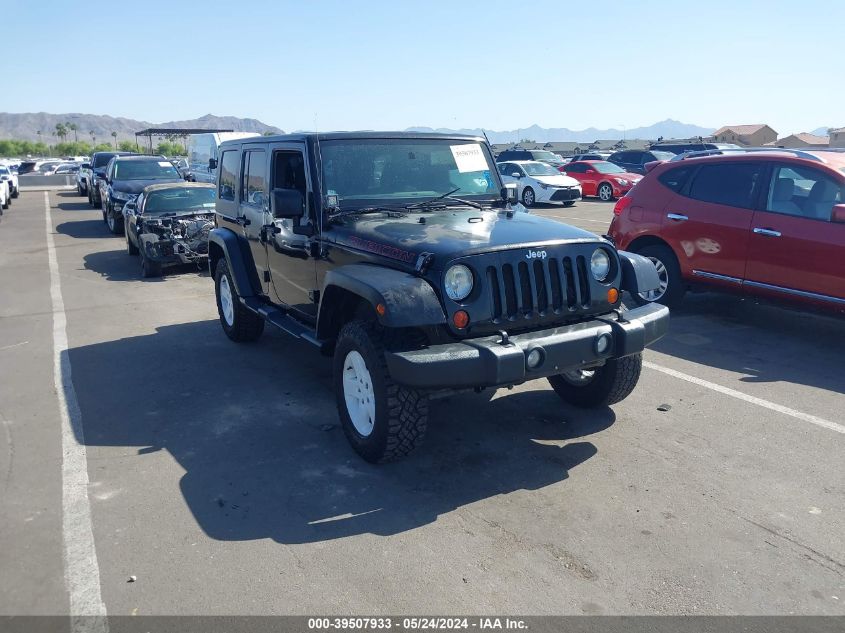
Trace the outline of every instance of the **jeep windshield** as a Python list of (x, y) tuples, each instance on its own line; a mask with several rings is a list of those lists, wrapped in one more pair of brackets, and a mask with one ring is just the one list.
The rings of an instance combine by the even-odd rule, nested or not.
[(213, 212), (215, 208), (216, 192), (213, 187), (176, 187), (150, 192), (146, 197), (146, 201), (144, 205), (144, 214), (175, 213), (186, 211), (192, 211)]
[(418, 203), (425, 198), (446, 206), (465, 206), (457, 197), (476, 203), (498, 201), (501, 188), (493, 159), (485, 145), (471, 141), (452, 139), (344, 139), (322, 141), (319, 146), (322, 165), (322, 185), (324, 195), (337, 195), (341, 211), (382, 206), (400, 209), (409, 205), (422, 209)]
[(114, 166), (114, 180), (145, 180), (168, 179), (180, 179), (181, 177), (177, 170), (170, 162), (165, 160), (159, 161), (145, 161), (129, 160), (129, 161), (117, 161)]

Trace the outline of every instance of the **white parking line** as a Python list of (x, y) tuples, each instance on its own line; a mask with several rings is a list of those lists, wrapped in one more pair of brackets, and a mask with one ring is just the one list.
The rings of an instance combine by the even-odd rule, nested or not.
[(68, 349), (65, 312), (53, 233), (49, 193), (45, 191), (44, 197), (50, 283), (53, 317), (53, 345), (54, 385), (58, 400), (61, 423), (62, 449), (62, 523), (65, 571), (65, 581), (69, 596), (71, 627), (72, 632), (107, 633), (106, 609), (101, 596), (100, 576), (93, 534), (88, 488), (87, 458), (82, 426), (81, 413), (73, 384)]
[(816, 416), (799, 411), (719, 385), (655, 363), (644, 361), (643, 366), (648, 368), (691, 383), (758, 406), (834, 431), (845, 434), (845, 426)]

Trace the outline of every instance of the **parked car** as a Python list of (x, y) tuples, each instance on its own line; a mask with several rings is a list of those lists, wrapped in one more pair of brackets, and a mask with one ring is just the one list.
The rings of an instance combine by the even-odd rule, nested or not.
[(143, 277), (156, 277), (161, 275), (163, 267), (193, 263), (204, 266), (208, 257), (208, 235), (213, 225), (216, 196), (216, 187), (210, 183), (191, 183), (182, 182), (150, 185), (144, 188), (136, 200), (125, 203), (123, 212), (127, 251), (131, 255), (140, 255), (141, 272)]
[(510, 161), (497, 163), (497, 167), (504, 183), (516, 183), (519, 198), (524, 206), (529, 207), (533, 206), (537, 203), (561, 203), (565, 206), (571, 206), (582, 197), (581, 185), (578, 181), (563, 174), (555, 167), (547, 163), (535, 161)]
[(630, 193), (616, 204), (609, 233), (617, 247), (644, 255), (655, 263), (661, 278), (660, 288), (639, 298), (677, 305), (690, 285), (794, 301), (845, 311), (845, 153), (820, 150), (805, 151), (771, 150), (684, 158), (656, 165)]
[(133, 152), (125, 152), (107, 151), (105, 152), (96, 152), (92, 155), (90, 173), (86, 171), (87, 193), (89, 205), (93, 208), (103, 207), (100, 195), (100, 183), (105, 173), (106, 168), (110, 160), (116, 156), (121, 156), (138, 155)]
[(56, 165), (51, 173), (52, 175), (71, 174), (77, 174), (80, 169), (80, 165), (75, 163), (62, 163), (57, 165)]
[(200, 182), (216, 182), (216, 167), (211, 167), (218, 160), (218, 149), (220, 144), (226, 141), (261, 136), (257, 133), (235, 132), (208, 132), (210, 133), (195, 134), (188, 136), (188, 168), (185, 173), (185, 180)]
[(639, 379), (642, 348), (661, 337), (668, 327), (668, 308), (652, 304), (621, 313), (620, 290), (633, 287), (638, 292), (659, 287), (656, 271), (643, 257), (616, 251), (608, 241), (583, 230), (535, 214), (511, 212), (512, 187), (503, 187), (489, 147), (482, 138), (440, 134), (362, 132), (269, 136), (220, 144), (215, 227), (209, 235), (209, 265), (214, 274), (216, 304), (223, 333), (236, 343), (257, 340), (267, 322), (312, 345), (315, 351), (333, 356), (335, 396), (342, 427), (353, 448), (367, 461), (382, 462), (401, 458), (415, 448), (426, 432), (429, 394), (493, 388), (546, 377), (562, 400), (581, 407), (606, 406), (629, 396)]
[(645, 174), (645, 165), (650, 162), (657, 161), (670, 160), (675, 154), (667, 151), (647, 150), (623, 150), (611, 154), (606, 160), (619, 166), (629, 173), (641, 174)]
[(559, 155), (547, 150), (535, 150), (511, 149), (502, 151), (496, 158), (497, 163), (505, 162), (520, 161), (539, 161), (554, 165), (556, 167), (562, 166), (566, 161)]
[[(577, 162), (589, 160), (594, 160), (605, 161), (610, 156), (610, 151), (605, 153), (588, 153), (578, 154), (574, 155), (566, 160), (566, 164), (573, 162)], [(565, 172), (565, 164), (560, 169)]]
[(7, 165), (0, 164), (0, 180), (8, 182), (9, 194), (11, 198), (17, 198), (19, 195), (19, 184), (18, 175), (11, 170)]
[(2, 209), (8, 209), (11, 202), (11, 197), (9, 181), (5, 180), (0, 180), (0, 215), (2, 215)]
[(728, 143), (698, 142), (674, 142), (668, 141), (656, 143), (651, 145), (650, 150), (671, 152), (677, 155), (686, 152), (711, 150), (722, 149), (728, 149), (732, 150), (741, 149), (739, 145)]
[(113, 234), (123, 234), (124, 224), (122, 213), (125, 204), (136, 199), (143, 189), (148, 185), (172, 182), (183, 182), (183, 178), (170, 161), (161, 156), (137, 155), (119, 155), (111, 158), (107, 166), (103, 177), (99, 182), (102, 205), (103, 220)]
[(76, 174), (76, 186), (78, 195), (83, 196), (87, 195), (88, 189), (88, 183), (91, 177), (91, 166), (90, 162), (82, 162)]
[(605, 161), (590, 160), (573, 162), (566, 165), (563, 173), (576, 180), (581, 184), (583, 196), (597, 196), (603, 201), (609, 201), (624, 195), (643, 178), (638, 174), (627, 172), (618, 165)]

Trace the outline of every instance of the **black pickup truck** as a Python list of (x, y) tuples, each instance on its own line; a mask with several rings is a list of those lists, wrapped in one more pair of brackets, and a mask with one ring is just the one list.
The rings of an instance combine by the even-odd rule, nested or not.
[(616, 250), (608, 240), (574, 227), (528, 213), (515, 202), (515, 190), (502, 186), (489, 145), (477, 137), (407, 133), (335, 133), (274, 136), (230, 141), (220, 145), (217, 186), (216, 227), (209, 234), (209, 257), (221, 326), (230, 339), (240, 342), (255, 340), (268, 322), (333, 356), (334, 384), (342, 427), (355, 450), (367, 461), (380, 462), (403, 457), (421, 441), (426, 428), (430, 395), (509, 386), (544, 377), (566, 402), (583, 407), (607, 406), (625, 398), (636, 386), (642, 366), (641, 351), (667, 331), (668, 309), (653, 303), (627, 311), (622, 304), (623, 290), (636, 294), (659, 286), (655, 267), (645, 258)]

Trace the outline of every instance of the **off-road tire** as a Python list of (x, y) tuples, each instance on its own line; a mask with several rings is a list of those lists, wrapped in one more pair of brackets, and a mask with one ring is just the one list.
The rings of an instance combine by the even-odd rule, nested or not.
[[(214, 276), (216, 301), (220, 323), (225, 333), (234, 342), (249, 342), (257, 340), (263, 332), (265, 323), (262, 318), (245, 307), (240, 303), (230, 270), (224, 256), (218, 262)], [(233, 304), (233, 322), (230, 326), (224, 317), (223, 311), (220, 300), (220, 284), (222, 276), (227, 276)]]
[[(338, 409), (344, 433), (355, 451), (368, 462), (379, 463), (394, 461), (405, 457), (421, 444), (427, 428), (428, 410), (428, 397), (417, 390), (397, 384), (390, 376), (385, 359), (385, 332), (377, 323), (364, 321), (351, 321), (341, 328), (335, 348), (333, 366), (333, 380)], [(363, 358), (370, 375), (375, 396), (375, 419), (372, 431), (366, 438), (357, 432), (348, 413), (343, 388), (343, 366), (348, 353), (353, 350), (357, 351)]]
[[(608, 202), (613, 200), (613, 186), (605, 182), (600, 184), (596, 191), (596, 195), (603, 201)], [(601, 195), (603, 190), (610, 193), (605, 193), (605, 195)]]
[[(536, 195), (532, 187), (525, 187), (522, 192), (521, 197), (521, 201), (524, 207), (533, 207), (536, 203)], [(526, 193), (530, 193), (530, 200), (526, 200)]]
[[(651, 244), (635, 251), (638, 255), (659, 260), (665, 268), (668, 275), (668, 285), (663, 295), (655, 301), (669, 307), (676, 307), (681, 302), (686, 291), (686, 285), (682, 277), (677, 257), (670, 247), (662, 244)], [(650, 302), (637, 294), (632, 294), (633, 300), (639, 305), (644, 305)]]
[(617, 359), (610, 359), (602, 366), (595, 369), (593, 379), (581, 386), (576, 386), (569, 382), (561, 375), (550, 376), (548, 380), (555, 392), (566, 402), (574, 406), (582, 408), (595, 408), (608, 406), (619, 402), (626, 398), (636, 387), (641, 373), (642, 365), (642, 354), (637, 354)]

